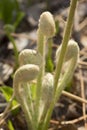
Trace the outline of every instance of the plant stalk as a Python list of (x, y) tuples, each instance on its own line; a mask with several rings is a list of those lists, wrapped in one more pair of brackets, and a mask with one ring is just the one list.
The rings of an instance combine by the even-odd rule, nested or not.
[(7, 35), (10, 41), (12, 42), (14, 51), (15, 59), (15, 69), (17, 69), (19, 65), (18, 62), (18, 50), (16, 46), (15, 42), (11, 35), (8, 33), (7, 34)]
[[(38, 35), (37, 46), (37, 50), (41, 55), (43, 59), (42, 60), (42, 65), (40, 67), (40, 71), (38, 75), (37, 81), (36, 92), (36, 106), (35, 110), (36, 108), (35, 112), (35, 116), (37, 121), (36, 122), (38, 122), (39, 110), (40, 101), (41, 95), (42, 82), (43, 74), (44, 76), (45, 66), (45, 45), (44, 41), (45, 41), (44, 37), (41, 31), (40, 30), (39, 28), (38, 31)], [(39, 123), (37, 123), (37, 124), (38, 124)]]
[(61, 71), (63, 63), (64, 58), (66, 51), (67, 45), (71, 34), (72, 28), (74, 17), (76, 5), (78, 0), (71, 0), (69, 13), (66, 25), (63, 38), (62, 42), (62, 46), (58, 61), (56, 67), (54, 78), (54, 85), (55, 89), (54, 87), (54, 93), (55, 93), (58, 83)]
[[(77, 4), (77, 0), (71, 0), (69, 13), (66, 26), (65, 29), (63, 38), (62, 42), (62, 46), (58, 61), (56, 67), (54, 79), (54, 97), (56, 92), (56, 91), (58, 84), (59, 79), (62, 67), (64, 58), (66, 52), (67, 46), (71, 33), (73, 21), (75, 12), (76, 4)], [(48, 128), (48, 127), (50, 120), (51, 116), (55, 103), (55, 98), (54, 98), (51, 104), (47, 113), (47, 115), (43, 124), (42, 130), (47, 130)], [(59, 94), (60, 96), (60, 93)]]

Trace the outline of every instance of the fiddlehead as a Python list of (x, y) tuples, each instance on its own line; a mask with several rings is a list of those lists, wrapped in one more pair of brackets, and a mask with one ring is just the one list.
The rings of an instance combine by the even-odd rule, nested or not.
[(30, 49), (26, 49), (22, 51), (21, 53), (20, 51), (19, 58), (20, 67), (21, 65), (30, 64), (34, 64), (40, 66), (41, 66), (42, 61), (42, 57), (40, 53), (34, 50)]
[(16, 98), (21, 105), (22, 108), (25, 114), (25, 117), (27, 122), (29, 126), (28, 127), (32, 129), (33, 129), (32, 127), (33, 125), (31, 124), (35, 122), (32, 122), (32, 114), (34, 107), (33, 109), (33, 104), (31, 94), (28, 92), (30, 92), (30, 88), (29, 83), (30, 82), (36, 78), (38, 74), (39, 70), (39, 67), (37, 65), (31, 64), (26, 64), (28, 65), (24, 65), (19, 68), (15, 73), (13, 82), (14, 92)]
[[(14, 85), (15, 94), (20, 95), (18, 94), (22, 95), (16, 99), (21, 103), (22, 103), (22, 107), (25, 113), (26, 119), (28, 121), (26, 122), (31, 124), (31, 128), (29, 129), (36, 130), (47, 130), (50, 119), (54, 105), (57, 100), (65, 87), (65, 83), (67, 84), (68, 82), (71, 78), (75, 69), (78, 57), (79, 49), (76, 42), (69, 41), (71, 42), (68, 43), (68, 42), (70, 34), (70, 29), (68, 32), (67, 30), (68, 36), (68, 38), (64, 36), (64, 41), (57, 51), (57, 55), (56, 56), (58, 60), (55, 61), (57, 61), (55, 73), (54, 77), (50, 74), (46, 74), (45, 76), (45, 44), (46, 40), (54, 36), (55, 32), (55, 24), (52, 15), (48, 12), (46, 12), (42, 14), (39, 21), (38, 36), (38, 43), (37, 50), (39, 53), (37, 53), (34, 51), (29, 50), (29, 52), (27, 53), (21, 53), (20, 55), (19, 62), (21, 58), (22, 60), (23, 61), (20, 65), (24, 65), (25, 66), (21, 66), (15, 74), (14, 79)], [(24, 69), (20, 74), (19, 71), (22, 67), (27, 66), (29, 67), (28, 64), (30, 65), (34, 64), (33, 65), (38, 67), (37, 71), (35, 70), (38, 76), (33, 77), (33, 75), (32, 74), (32, 78), (23, 76), (22, 78), (19, 78), (19, 76), (23, 75), (23, 73), (27, 75), (29, 73), (26, 71), (30, 71), (29, 74), (31, 74), (30, 68), (24, 71)], [(31, 94), (28, 92), (30, 92), (29, 88), (30, 88), (28, 81), (31, 82), (31, 80), (35, 79), (37, 77), (36, 87), (35, 92), (35, 96), (34, 105), (33, 103)], [(61, 69), (63, 64), (63, 60), (64, 62), (64, 66), (68, 61), (68, 66), (66, 70), (61, 74)], [(39, 57), (37, 56), (40, 52), (41, 60), (43, 61), (36, 60), (34, 56)], [(70, 22), (69, 27), (68, 25), (66, 29), (66, 30), (69, 29), (68, 26), (71, 30), (71, 27), (72, 22)], [(69, 15), (69, 19), (72, 17), (70, 16), (74, 16), (74, 11), (73, 11), (73, 15)], [(70, 11), (74, 10), (76, 8), (73, 9), (73, 5), (72, 7), (70, 10)], [(18, 92), (17, 89), (15, 89), (18, 85)], [(25, 80), (26, 81), (22, 82), (24, 78)], [(42, 105), (43, 108), (42, 109), (40, 105)], [(27, 58), (25, 55), (25, 54), (28, 56)], [(30, 57), (30, 59), (26, 59), (29, 57)], [(22, 56), (25, 57), (22, 59)], [(48, 110), (48, 106), (49, 104), (49, 108)], [(67, 42), (68, 44), (68, 46), (67, 47)], [(61, 75), (61, 77), (60, 77), (60, 73)], [(22, 96), (25, 95), (25, 97)], [(76, 7), (76, 2), (75, 5)], [(60, 57), (59, 55), (60, 53)], [(65, 55), (65, 59), (64, 57)], [(61, 59), (62, 57), (62, 61)], [(40, 65), (41, 63), (41, 67)], [(58, 82), (59, 80), (59, 84)]]
[[(70, 81), (73, 75), (73, 73), (77, 64), (78, 59), (79, 55), (79, 48), (77, 42), (73, 41), (75, 40), (70, 40), (68, 43), (67, 49), (66, 52), (64, 59), (64, 63), (65, 65), (63, 67), (64, 72), (63, 73), (60, 79), (60, 81), (57, 87), (56, 97), (57, 96), (58, 98), (58, 93), (60, 95), (62, 90), (65, 88)], [(58, 56), (61, 50), (61, 46), (60, 46), (57, 51), (56, 56), (56, 60), (58, 60), (58, 57), (60, 56)]]
[[(37, 97), (36, 102), (36, 109), (40, 109), (39, 108), (41, 96), (42, 82), (45, 72), (45, 61), (46, 47), (46, 41), (48, 38), (52, 38), (55, 34), (55, 23), (53, 17), (50, 12), (45, 12), (41, 14), (39, 21), (38, 29), (37, 34), (38, 34), (37, 47), (38, 52), (40, 53), (43, 58), (42, 61), (42, 66), (39, 73), (37, 83), (36, 99)], [(37, 111), (39, 110), (35, 110)], [(38, 112), (37, 113), (38, 115)]]
[[(56, 92), (54, 88), (55, 94), (53, 97), (54, 97), (51, 104), (50, 105), (50, 106), (45, 118), (45, 124), (43, 125), (43, 129), (41, 130), (47, 129), (47, 126), (51, 117), (52, 111), (55, 104), (58, 100), (61, 94), (63, 89), (65, 88), (67, 84), (71, 79), (73, 75), (73, 73), (75, 69), (78, 59), (79, 55), (79, 47), (77, 43), (75, 41), (71, 40), (70, 40), (68, 44), (66, 52), (64, 62), (65, 60), (64, 64), (67, 60), (68, 65), (64, 72), (64, 73), (60, 78), (59, 83), (57, 85)], [(56, 57), (56, 61), (59, 62), (60, 62), (59, 59), (59, 54), (61, 50), (61, 47), (63, 46), (60, 46), (57, 51)], [(54, 75), (54, 81), (56, 77)]]
[(43, 77), (42, 86), (41, 99), (40, 112), (39, 111), (40, 115), (40, 120), (43, 120), (46, 114), (48, 109), (49, 109), (50, 104), (53, 98), (53, 92), (54, 86), (53, 88), (54, 79), (53, 75), (50, 73), (48, 73)]
[(43, 15), (40, 16), (39, 24), (39, 28), (45, 37), (46, 36), (47, 38), (51, 38), (55, 35), (56, 29), (55, 28), (55, 24), (52, 14), (49, 12), (45, 12), (41, 14)]

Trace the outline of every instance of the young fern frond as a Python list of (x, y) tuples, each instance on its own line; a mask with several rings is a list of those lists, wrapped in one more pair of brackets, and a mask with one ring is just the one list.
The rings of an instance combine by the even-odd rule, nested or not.
[(40, 66), (41, 66), (42, 61), (42, 57), (40, 53), (34, 50), (30, 49), (26, 49), (24, 50), (21, 52), (20, 52), (19, 56), (19, 60), (20, 66), (28, 64), (34, 64)]
[[(64, 91), (64, 89), (70, 81), (73, 75), (74, 71), (76, 67), (79, 56), (79, 50), (78, 43), (73, 40), (70, 40), (68, 43), (67, 50), (66, 48), (66, 53), (64, 59), (64, 61), (63, 65), (65, 65), (67, 63), (66, 69), (65, 67), (64, 70), (63, 74), (61, 74), (59, 81), (57, 85), (56, 92), (54, 88), (53, 91), (55, 91), (55, 95), (53, 96), (52, 101), (49, 108), (46, 116), (45, 117), (45, 123), (47, 123), (43, 125), (43, 129), (42, 130), (46, 129), (46, 126), (49, 121), (51, 113), (55, 104), (59, 98), (62, 92), (63, 89)], [(57, 50), (56, 55), (56, 62), (60, 62), (58, 61), (57, 60), (59, 60), (59, 56), (61, 49), (62, 46), (60, 44), (60, 46)]]
[[(58, 98), (58, 94), (61, 93), (61, 92), (67, 85), (70, 81), (73, 75), (74, 71), (76, 67), (79, 56), (79, 48), (77, 42), (73, 41), (75, 40), (70, 40), (68, 43), (68, 45), (66, 51), (65, 57), (64, 60), (64, 64), (67, 64), (63, 67), (67, 67), (65, 68), (67, 69), (64, 68), (65, 73), (64, 71), (64, 73), (61, 77), (60, 81), (57, 87), (57, 90), (55, 95), (57, 96), (57, 100)], [(56, 56), (56, 61), (61, 50), (61, 46), (60, 46), (57, 51)]]
[(32, 113), (34, 108), (32, 108), (34, 104), (33, 104), (30, 92), (30, 85), (29, 85), (31, 81), (35, 79), (37, 76), (39, 72), (39, 67), (37, 65), (31, 64), (26, 64), (28, 65), (24, 65), (19, 68), (16, 72), (14, 76), (13, 86), (14, 90), (14, 95), (15, 93), (16, 98), (21, 105), (25, 115), (26, 120), (28, 124), (28, 127), (32, 129), (33, 130), (33, 126), (34, 124), (32, 123), (35, 123), (31, 120), (33, 120), (33, 113)]
[(43, 13), (42, 13), (39, 20), (38, 31), (37, 30), (38, 35), (37, 46), (37, 50), (41, 55), (43, 57), (42, 62), (42, 66), (41, 66), (37, 81), (36, 96), (36, 114), (38, 114), (37, 116), (39, 116), (39, 114), (38, 112), (40, 103), (41, 95), (42, 83), (43, 77), (45, 73), (45, 52), (46, 54), (45, 50), (46, 46), (46, 41), (48, 38), (52, 38), (55, 34), (55, 23), (53, 17), (50, 12), (45, 12)]
[(51, 13), (47, 11), (47, 12), (42, 13), (39, 20), (39, 28), (44, 36), (48, 38), (52, 38), (55, 34), (56, 31), (55, 24), (53, 17)]
[[(56, 65), (55, 74), (53, 75), (50, 73), (46, 73), (45, 70), (45, 66), (46, 52), (45, 47), (46, 49), (46, 44), (45, 44), (48, 39), (53, 37), (55, 34), (55, 23), (53, 17), (50, 12), (45, 12), (40, 16), (39, 25), (37, 33), (38, 37), (37, 44), (37, 51), (29, 49), (27, 49), (21, 52), (19, 56), (20, 67), (19, 68), (16, 72), (14, 76), (13, 86), (15, 95), (19, 103), (20, 103), (25, 114), (25, 117), (28, 124), (28, 127), (32, 130), (47, 130), (50, 120), (52, 112), (56, 102), (59, 98), (63, 90), (67, 84), (71, 79), (76, 66), (79, 54), (79, 49), (78, 45), (75, 41), (71, 40), (69, 42), (70, 33), (72, 25), (72, 21), (69, 22), (69, 19), (73, 20), (77, 0), (72, 0), (70, 8), (70, 12), (66, 29), (67, 34), (67, 36), (65, 32), (64, 38), (62, 44), (58, 49), (56, 55)], [(32, 92), (30, 88), (31, 85), (32, 87), (32, 83), (31, 81), (35, 79), (37, 79), (35, 89), (35, 99), (33, 100), (32, 96)], [(63, 74), (61, 70), (63, 66), (64, 63), (64, 65), (68, 62), (66, 71), (64, 68), (64, 72)], [(49, 60), (51, 55), (51, 51), (49, 51)], [(52, 40), (49, 48), (51, 47), (52, 49)]]

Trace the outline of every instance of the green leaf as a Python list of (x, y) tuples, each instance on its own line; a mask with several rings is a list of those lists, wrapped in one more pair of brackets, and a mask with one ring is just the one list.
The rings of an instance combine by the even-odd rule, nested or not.
[(48, 50), (46, 58), (46, 72), (53, 72), (54, 66), (52, 59), (52, 47), (53, 41), (51, 37), (50, 40), (49, 38), (47, 42), (48, 44)]
[(36, 92), (36, 84), (32, 83), (30, 87), (32, 96), (33, 101), (34, 100), (36, 95), (35, 96)]
[[(7, 102), (9, 102), (13, 94), (13, 88), (12, 88), (8, 86), (2, 86), (1, 88), (0, 86), (0, 90), (3, 94)], [(16, 106), (18, 104), (16, 100), (14, 99), (12, 103), (12, 107)]]
[(72, 87), (72, 79), (66, 84), (65, 91), (66, 91), (70, 92)]
[(51, 58), (49, 57), (47, 57), (46, 62), (46, 71), (49, 72), (53, 72), (53, 70), (54, 66)]
[(0, 0), (0, 18), (5, 22), (3, 23), (8, 24), (13, 23), (13, 22), (16, 18), (16, 16), (19, 11), (19, 6), (17, 0)]
[[(0, 89), (1, 93), (2, 91), (4, 98), (5, 96), (6, 101), (9, 102), (13, 94), (13, 88), (12, 88), (8, 86), (4, 86), (0, 87)], [(19, 111), (19, 105), (17, 101), (15, 100), (17, 99), (13, 99), (11, 108), (10, 108), (13, 115), (16, 115)]]
[(59, 31), (59, 21), (57, 19), (55, 22), (56, 30), (56, 35)]
[(17, 27), (25, 15), (23, 12), (19, 12), (17, 15), (16, 21), (15, 21), (14, 26), (16, 29)]
[(9, 119), (8, 121), (8, 126), (9, 130), (15, 130), (11, 121)]
[(11, 98), (13, 93), (13, 89), (11, 87), (7, 86), (2, 86), (1, 88), (0, 86), (0, 90), (3, 94), (7, 102), (9, 102), (9, 101)]

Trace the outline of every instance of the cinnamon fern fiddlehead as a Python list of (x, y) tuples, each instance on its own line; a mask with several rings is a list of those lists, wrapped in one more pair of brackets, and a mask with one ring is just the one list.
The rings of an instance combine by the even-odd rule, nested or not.
[[(56, 56), (56, 67), (54, 75), (50, 73), (46, 73), (45, 69), (46, 57), (46, 44), (45, 44), (49, 38), (52, 38), (55, 34), (55, 23), (53, 17), (50, 12), (45, 12), (41, 14), (37, 33), (38, 37), (37, 44), (37, 50), (33, 50), (29, 49), (23, 50), (19, 55), (20, 68), (17, 70), (14, 76), (13, 84), (15, 96), (20, 104), (24, 112), (27, 123), (30, 130), (47, 130), (53, 109), (57, 100), (58, 100), (61, 94), (63, 89), (65, 88), (67, 84), (71, 79), (75, 70), (79, 55), (79, 48), (77, 43), (73, 40), (69, 40), (72, 24), (72, 22), (74, 15), (77, 0), (72, 0), (71, 3), (69, 16), (67, 24), (63, 41), (62, 45), (57, 49)], [(65, 65), (67, 65), (66, 69), (64, 69)], [(68, 37), (66, 39), (65, 35), (66, 36)], [(70, 22), (68, 21), (71, 20)], [(68, 32), (67, 34), (65, 33)], [(63, 67), (63, 72), (62, 70)]]

